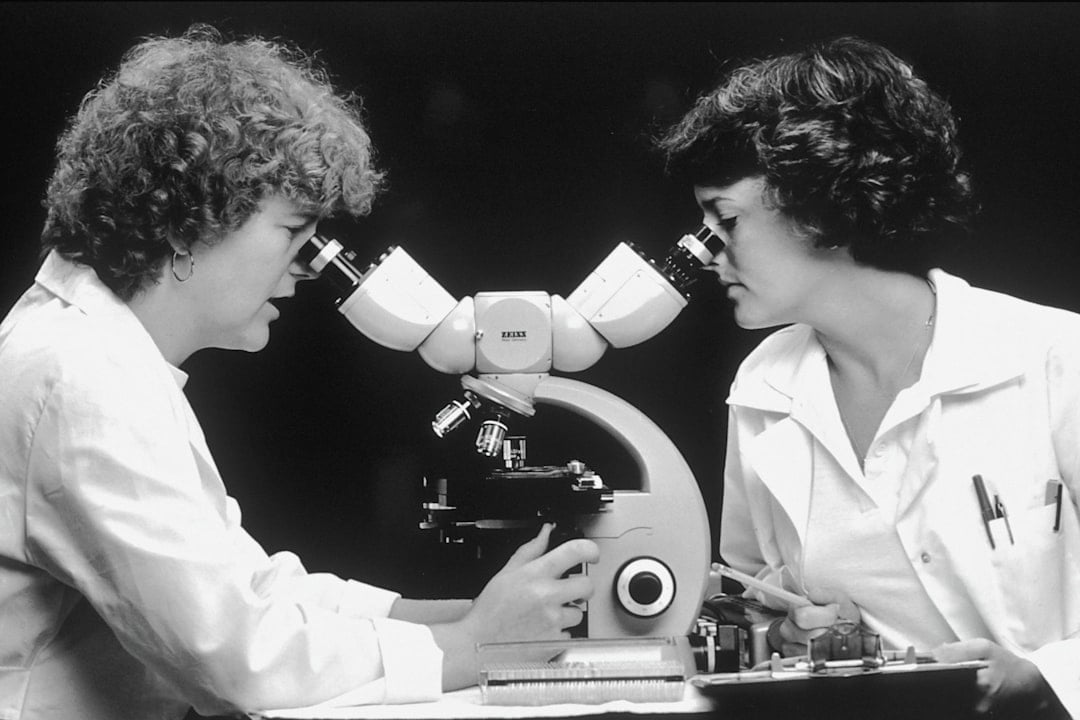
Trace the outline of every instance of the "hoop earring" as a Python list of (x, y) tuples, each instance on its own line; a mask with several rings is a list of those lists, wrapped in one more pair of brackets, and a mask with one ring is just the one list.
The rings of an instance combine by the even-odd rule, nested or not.
[[(187, 281), (192, 277), (194, 270), (194, 258), (192, 254), (188, 253), (181, 255), (178, 251), (174, 251), (171, 260), (171, 271), (173, 276), (177, 281), (182, 283)], [(176, 262), (178, 256), (188, 258), (189, 262), (189, 267), (187, 273), (182, 277), (177, 273)]]

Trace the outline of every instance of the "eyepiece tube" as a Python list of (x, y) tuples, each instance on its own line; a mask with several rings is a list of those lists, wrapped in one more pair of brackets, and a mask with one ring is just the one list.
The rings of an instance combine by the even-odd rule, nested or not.
[(298, 259), (308, 265), (313, 272), (329, 279), (342, 297), (347, 297), (363, 278), (363, 273), (354, 266), (355, 254), (351, 251), (347, 251), (342, 244), (334, 239), (313, 235), (301, 247), (298, 252)]
[(686, 293), (688, 289), (697, 279), (697, 271), (711, 263), (713, 259), (724, 247), (723, 241), (710, 230), (706, 225), (702, 225), (695, 233), (684, 235), (669, 252), (661, 267), (661, 271), (668, 277), (679, 292)]
[(694, 238), (703, 244), (711, 255), (713, 257), (724, 249), (725, 244), (708, 226), (703, 224), (694, 235)]

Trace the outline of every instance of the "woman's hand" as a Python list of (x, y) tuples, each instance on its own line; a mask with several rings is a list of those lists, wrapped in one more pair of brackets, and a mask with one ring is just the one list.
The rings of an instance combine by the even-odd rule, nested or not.
[(781, 650), (781, 654), (786, 657), (807, 655), (810, 640), (821, 635), (838, 622), (847, 621), (859, 625), (861, 621), (861, 611), (849, 598), (835, 593), (823, 592), (811, 592), (809, 598), (813, 604), (796, 607), (789, 610), (787, 617), (777, 623), (770, 629), (769, 644), (775, 649)]
[(449, 690), (473, 684), (477, 681), (475, 646), (482, 643), (560, 639), (570, 635), (566, 630), (580, 623), (584, 612), (577, 604), (593, 595), (593, 582), (585, 575), (562, 576), (569, 570), (584, 563), (597, 562), (600, 551), (595, 543), (586, 539), (570, 540), (545, 553), (553, 526), (546, 524), (537, 536), (520, 547), (501, 570), (489, 581), (464, 617), (456, 622), (432, 626), (432, 632), (444, 655), (444, 689)]
[(1010, 652), (994, 642), (984, 639), (971, 639), (943, 645), (934, 650), (934, 657), (940, 662), (957, 662), (980, 660), (987, 662), (987, 667), (977, 670), (977, 685), (979, 696), (974, 710), (980, 714), (993, 714), (994, 718), (1003, 717), (1032, 718), (1038, 713), (1047, 713), (1038, 717), (1069, 717), (1035, 664)]
[(584, 539), (570, 540), (545, 553), (553, 526), (546, 524), (537, 536), (520, 547), (501, 570), (485, 586), (465, 619), (477, 622), (477, 642), (498, 642), (555, 639), (569, 636), (564, 630), (582, 622), (583, 610), (574, 603), (588, 599), (594, 593), (591, 579), (582, 574), (563, 579), (563, 574), (576, 566), (598, 561), (599, 550), (594, 542)]

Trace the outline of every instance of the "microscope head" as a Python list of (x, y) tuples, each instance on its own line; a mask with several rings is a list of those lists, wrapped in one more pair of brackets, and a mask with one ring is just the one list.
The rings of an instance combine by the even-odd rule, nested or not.
[(533, 415), (533, 387), (552, 371), (575, 372), (593, 366), (609, 347), (621, 348), (641, 343), (665, 329), (687, 304), (688, 289), (723, 247), (723, 242), (704, 225), (693, 234), (683, 235), (659, 264), (632, 246), (621, 242), (567, 298), (538, 291), (483, 292), (457, 301), (401, 247), (392, 246), (363, 271), (356, 264), (356, 255), (334, 239), (314, 234), (300, 249), (299, 258), (317, 274), (327, 278), (339, 292), (338, 309), (362, 333), (379, 344), (395, 350), (417, 351), (427, 364), (440, 372), (463, 374), (464, 398), (444, 406), (431, 425), (436, 435), (444, 436), (478, 413), (483, 417), (476, 444), (477, 452), (493, 457), (500, 452), (510, 415)]

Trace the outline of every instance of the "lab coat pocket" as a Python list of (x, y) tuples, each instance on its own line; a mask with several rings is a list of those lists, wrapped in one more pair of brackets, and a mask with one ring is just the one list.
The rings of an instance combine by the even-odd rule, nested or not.
[(1080, 629), (1080, 575), (1077, 571), (1080, 554), (1078, 531), (1075, 520), (1065, 524), (1063, 517), (1059, 529), (1055, 530), (1056, 508), (1053, 504), (1024, 510), (990, 522), (996, 545), (992, 558), (1004, 613), (1003, 626), (1019, 646), (1033, 649), (1046, 643), (1066, 637)]

